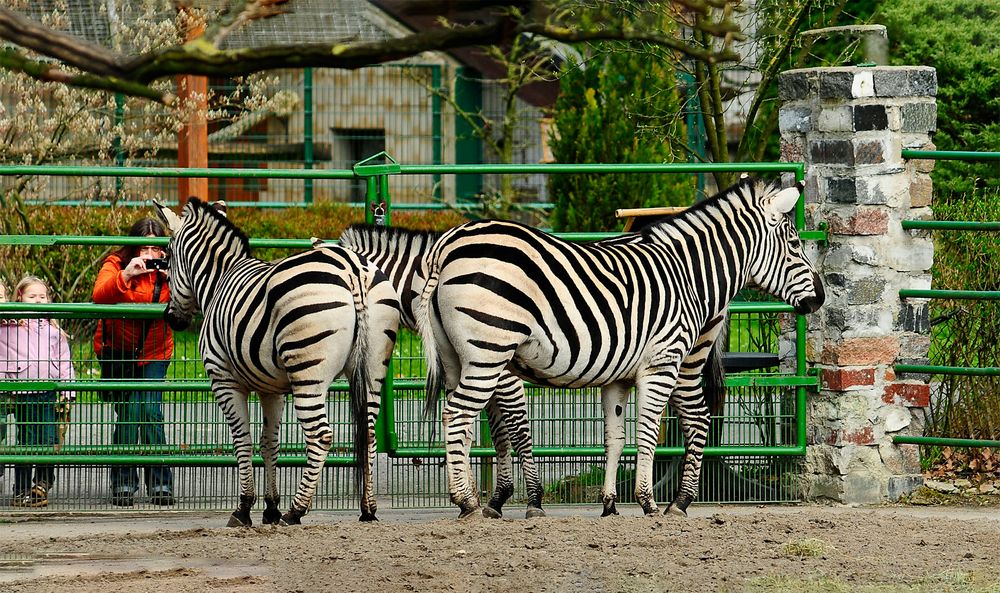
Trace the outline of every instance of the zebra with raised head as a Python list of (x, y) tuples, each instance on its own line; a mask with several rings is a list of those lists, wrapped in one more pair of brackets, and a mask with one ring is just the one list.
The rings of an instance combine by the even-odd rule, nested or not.
[[(495, 394), (486, 405), (491, 438), (497, 454), (496, 459), (497, 469), (494, 493), (482, 511), (485, 516), (495, 518), (502, 517), (502, 507), (514, 492), (511, 448), (518, 456), (522, 470), (527, 498), (526, 518), (545, 516), (542, 506), (543, 491), (533, 459), (531, 435), (526, 412), (526, 402), (522, 380), (508, 372), (498, 380)], [(340, 246), (360, 254), (384, 272), (400, 298), (402, 325), (416, 331), (414, 309), (426, 282), (421, 267), (440, 233), (377, 225), (358, 224), (348, 227), (339, 238)], [(332, 245), (313, 238), (314, 248)]]
[[(264, 524), (298, 524), (309, 508), (334, 437), (326, 414), (329, 384), (342, 373), (348, 377), (351, 409), (354, 423), (355, 478), (360, 488), (362, 520), (375, 520), (376, 507), (372, 478), (375, 444), (375, 422), (380, 408), (380, 395), (399, 324), (399, 301), (383, 272), (356, 253), (338, 248), (308, 251), (269, 263), (252, 257), (247, 237), (220, 212), (195, 198), (190, 198), (181, 217), (157, 202), (156, 211), (173, 233), (167, 248), (170, 265), (171, 298), (164, 316), (173, 329), (186, 329), (198, 309), (205, 315), (198, 342), (213, 393), (232, 431), (240, 482), (240, 504), (230, 519), (229, 526), (252, 526), (250, 511), (256, 500), (252, 463), (253, 450), (248, 405), (250, 393), (257, 392), (264, 414), (260, 440), (265, 466)], [(276, 478), (276, 467), (280, 422), (287, 393), (291, 393), (295, 412), (305, 434), (307, 462), (289, 511), (281, 515)]]
[(442, 384), (448, 392), (443, 414), (450, 496), (465, 516), (479, 507), (478, 493), (471, 489), (468, 460), (472, 426), (506, 368), (535, 383), (560, 387), (601, 386), (606, 423), (607, 470), (602, 495), (605, 515), (615, 513), (617, 467), (624, 444), (623, 408), (630, 386), (636, 386), (637, 442), (636, 498), (646, 515), (658, 512), (652, 489), (652, 465), (661, 416), (668, 402), (677, 411), (685, 441), (684, 469), (679, 489), (667, 510), (683, 515), (696, 494), (710, 417), (701, 382), (702, 370), (722, 329), (729, 302), (749, 280), (792, 305), (800, 313), (814, 312), (825, 300), (821, 280), (805, 256), (789, 213), (797, 202), (801, 187), (784, 189), (748, 177), (719, 194), (643, 230), (638, 238), (627, 241), (576, 245), (518, 223), (498, 221), (469, 222), (442, 235), (428, 258), (426, 286), (415, 312), (428, 363), (428, 412), (435, 409)]

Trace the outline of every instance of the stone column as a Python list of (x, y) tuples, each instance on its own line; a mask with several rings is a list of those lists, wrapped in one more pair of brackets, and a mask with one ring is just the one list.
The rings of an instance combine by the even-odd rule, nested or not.
[(926, 363), (930, 341), (927, 301), (900, 300), (900, 288), (930, 288), (933, 244), (929, 233), (901, 230), (901, 220), (931, 218), (931, 162), (902, 160), (902, 148), (932, 148), (929, 137), (936, 124), (936, 71), (929, 67), (876, 67), (805, 68), (784, 72), (780, 78), (780, 123), (782, 160), (806, 163), (806, 213), (809, 228), (827, 224), (829, 244), (817, 246), (813, 254), (827, 291), (827, 303), (809, 320), (807, 359), (821, 374), (820, 392), (809, 395), (807, 455), (803, 486), (806, 498), (863, 504), (897, 499), (922, 484), (917, 446), (892, 444), (894, 434), (920, 434), (931, 391), (925, 377), (897, 377), (893, 366), (898, 363)]

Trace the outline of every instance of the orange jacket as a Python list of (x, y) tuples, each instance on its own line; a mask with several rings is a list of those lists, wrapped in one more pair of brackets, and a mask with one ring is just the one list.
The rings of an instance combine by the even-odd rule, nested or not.
[[(173, 333), (163, 320), (157, 319), (145, 320), (148, 330), (145, 337), (141, 336), (144, 320), (132, 319), (105, 319), (98, 322), (94, 340), (94, 351), (100, 357), (106, 343), (117, 351), (140, 352), (141, 360), (169, 360), (173, 353)], [(156, 276), (161, 272), (155, 272), (135, 277), (127, 284), (122, 277), (121, 257), (113, 254), (106, 258), (98, 274), (92, 297), (95, 304), (107, 304), (130, 303), (136, 304), (151, 303), (153, 295)], [(164, 303), (169, 301), (170, 294), (167, 283), (163, 280), (158, 302)], [(106, 341), (103, 334), (106, 329), (111, 339)]]

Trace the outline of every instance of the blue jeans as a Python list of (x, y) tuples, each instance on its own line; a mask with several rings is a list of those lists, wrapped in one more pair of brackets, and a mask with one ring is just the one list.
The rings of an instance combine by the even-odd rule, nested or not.
[[(164, 419), (162, 409), (162, 391), (135, 391), (126, 393), (126, 399), (113, 405), (117, 420), (112, 437), (113, 445), (132, 445), (139, 444), (158, 445), (167, 444), (163, 425)], [(167, 466), (148, 466), (143, 468), (147, 493), (151, 495), (172, 493), (172, 470)], [(111, 471), (111, 488), (113, 494), (132, 494), (138, 491), (138, 469), (133, 466), (112, 466)], [(151, 361), (141, 367), (144, 379), (160, 381), (165, 377), (169, 361)]]
[[(11, 404), (16, 422), (17, 442), (19, 446), (44, 446), (49, 447), (57, 443), (57, 421), (55, 409), (56, 395), (54, 391), (18, 394)], [(34, 483), (48, 489), (55, 483), (54, 466), (41, 464), (34, 466), (17, 464), (14, 470), (15, 479), (13, 493), (19, 494), (28, 492), (32, 486), (32, 471), (34, 468)]]

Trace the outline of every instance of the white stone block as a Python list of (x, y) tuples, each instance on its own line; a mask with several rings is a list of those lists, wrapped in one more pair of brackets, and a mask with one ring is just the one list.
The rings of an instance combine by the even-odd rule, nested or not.
[(854, 98), (867, 97), (873, 97), (875, 94), (873, 75), (870, 70), (865, 70), (854, 74), (852, 86), (852, 95)]
[(897, 432), (909, 426), (911, 422), (911, 416), (908, 411), (897, 407), (895, 407), (886, 414), (884, 425), (885, 432), (889, 433), (893, 432)]
[(821, 131), (828, 132), (853, 132), (853, 117), (851, 109), (848, 105), (832, 108), (825, 108), (820, 111), (817, 128)]

